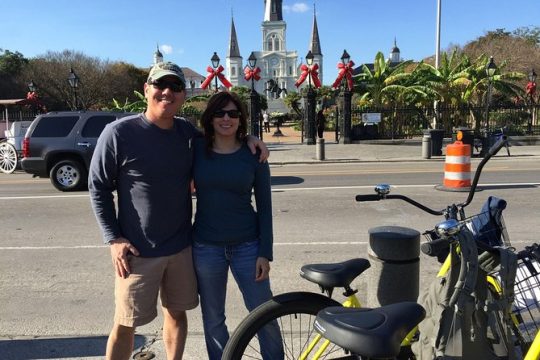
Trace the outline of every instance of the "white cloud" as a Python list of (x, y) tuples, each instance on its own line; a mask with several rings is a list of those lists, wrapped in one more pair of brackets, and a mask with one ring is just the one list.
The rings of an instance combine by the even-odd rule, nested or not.
[(165, 54), (171, 54), (173, 51), (173, 47), (170, 45), (161, 45), (160, 47), (161, 51)]
[(285, 11), (286, 12), (296, 12), (301, 13), (309, 11), (310, 8), (309, 7), (306, 3), (296, 3), (291, 6), (287, 5), (284, 5), (283, 8)]

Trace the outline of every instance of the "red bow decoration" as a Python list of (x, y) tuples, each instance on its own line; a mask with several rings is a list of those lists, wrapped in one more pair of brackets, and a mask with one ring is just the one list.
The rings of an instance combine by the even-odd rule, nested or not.
[(244, 69), (244, 76), (245, 80), (249, 81), (252, 78), (256, 81), (260, 80), (261, 77), (260, 76), (261, 69), (258, 67), (257, 67), (253, 70), (247, 66)]
[(318, 71), (317, 71), (319, 67), (317, 63), (311, 66), (310, 67), (302, 63), (301, 68), (302, 72), (298, 80), (296, 81), (295, 86), (298, 87), (303, 83), (309, 74), (313, 82), (315, 88), (319, 88), (321, 85), (321, 83), (318, 77)]
[(36, 101), (37, 103), (38, 99), (38, 95), (34, 92), (28, 92), (27, 95), (26, 99), (30, 101)]
[(349, 90), (352, 91), (353, 89), (352, 71), (353, 69), (354, 63), (353, 61), (349, 61), (346, 65), (340, 62), (337, 66), (339, 70), (338, 76), (332, 86), (334, 88), (338, 88), (341, 83), (343, 77), (346, 77)]
[(536, 83), (534, 82), (528, 82), (527, 86), (526, 87), (526, 91), (527, 95), (534, 95), (536, 91)]
[(216, 75), (218, 78), (225, 87), (228, 88), (232, 87), (232, 85), (226, 78), (222, 73), (224, 69), (222, 65), (221, 65), (216, 69), (211, 68), (213, 67), (208, 66), (207, 69), (208, 74), (206, 78), (202, 84), (201, 83), (201, 88), (206, 89), (214, 78)]

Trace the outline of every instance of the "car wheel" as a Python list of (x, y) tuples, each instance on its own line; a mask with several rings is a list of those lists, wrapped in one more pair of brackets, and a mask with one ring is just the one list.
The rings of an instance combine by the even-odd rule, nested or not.
[(50, 178), (51, 182), (55, 188), (61, 191), (73, 191), (81, 189), (86, 185), (86, 171), (80, 162), (72, 160), (62, 160), (55, 164), (50, 171)]

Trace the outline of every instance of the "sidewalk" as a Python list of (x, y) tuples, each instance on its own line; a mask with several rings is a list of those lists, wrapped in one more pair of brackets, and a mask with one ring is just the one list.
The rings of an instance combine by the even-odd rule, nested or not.
[[(402, 161), (444, 161), (445, 147), (452, 139), (445, 139), (443, 146), (443, 156), (434, 156), (429, 159), (422, 158), (422, 139), (392, 140), (379, 140), (361, 141), (351, 144), (336, 144), (334, 132), (325, 132), (324, 137), (325, 141), (324, 148), (324, 160), (317, 160), (317, 145), (307, 145), (301, 143), (301, 134), (290, 127), (281, 127), (283, 136), (273, 135), (276, 128), (272, 128), (270, 133), (263, 133), (263, 139), (271, 151), (269, 162), (272, 165), (293, 164), (326, 163), (376, 162), (387, 161), (397, 162)], [(514, 145), (510, 147), (511, 158), (520, 157), (540, 157), (540, 145), (537, 141), (536, 144), (520, 146)], [(508, 158), (504, 149), (496, 158)]]

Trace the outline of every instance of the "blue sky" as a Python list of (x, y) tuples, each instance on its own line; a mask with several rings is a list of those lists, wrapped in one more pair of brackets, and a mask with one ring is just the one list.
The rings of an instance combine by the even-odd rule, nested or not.
[[(230, 32), (231, 12), (234, 17), (241, 54), (246, 62), (251, 50), (260, 50), (262, 46), (261, 23), (263, 19), (263, 0), (84, 0), (32, 0), (16, 1), (0, 0), (0, 48), (20, 52), (28, 58), (43, 54), (48, 50), (59, 51), (66, 49), (80, 51), (87, 55), (115, 61), (120, 60), (142, 67), (150, 66), (158, 42), (166, 59), (191, 68), (204, 75), (212, 53), (216, 51), (224, 64)], [(287, 23), (287, 50), (297, 50), (300, 59), (307, 53), (312, 30), (313, 8), (315, 3), (324, 62), (324, 84), (331, 84), (337, 75), (336, 65), (345, 48), (355, 63), (372, 62), (377, 51), (382, 51), (387, 58), (395, 37), (403, 59), (419, 60), (435, 53), (435, 40), (437, 0), (309, 0), (284, 0), (284, 19)], [(447, 49), (452, 44), (463, 45), (490, 30), (501, 28), (511, 31), (524, 26), (538, 26), (540, 17), (540, 0), (442, 0), (441, 33), (441, 50)]]

